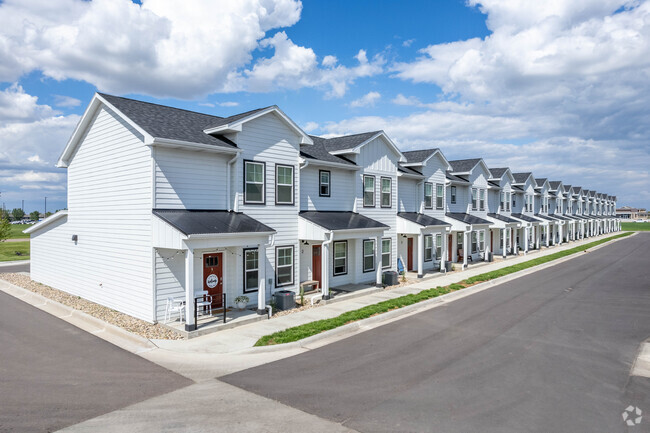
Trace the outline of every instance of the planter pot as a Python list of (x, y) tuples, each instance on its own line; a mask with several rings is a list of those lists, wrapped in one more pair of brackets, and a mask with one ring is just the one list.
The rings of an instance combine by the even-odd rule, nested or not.
[(239, 310), (242, 310), (246, 308), (247, 304), (246, 302), (237, 302), (236, 305)]

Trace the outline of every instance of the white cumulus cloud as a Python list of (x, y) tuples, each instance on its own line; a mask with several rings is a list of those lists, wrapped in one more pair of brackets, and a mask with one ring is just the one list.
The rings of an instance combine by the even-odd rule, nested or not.
[(377, 101), (381, 98), (381, 94), (375, 91), (371, 91), (360, 98), (354, 100), (350, 102), (349, 106), (354, 108), (363, 107), (374, 106)]

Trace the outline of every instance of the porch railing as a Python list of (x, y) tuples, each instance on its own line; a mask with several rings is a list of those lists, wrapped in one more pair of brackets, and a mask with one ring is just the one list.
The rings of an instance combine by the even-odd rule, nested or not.
[[(198, 326), (198, 320), (197, 322), (198, 314), (198, 301), (203, 299), (202, 295), (194, 298), (194, 330), (197, 330)], [(226, 317), (227, 319), (226, 312), (227, 314), (226, 305), (226, 293), (222, 293), (222, 297), (223, 319), (223, 323), (226, 323)]]

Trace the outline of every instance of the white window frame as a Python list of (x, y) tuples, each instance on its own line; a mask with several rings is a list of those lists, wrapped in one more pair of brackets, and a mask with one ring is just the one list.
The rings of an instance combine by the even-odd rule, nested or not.
[[(375, 259), (375, 239), (365, 239), (362, 243), (362, 264), (363, 272), (366, 273), (375, 271), (376, 266)], [(366, 255), (366, 244), (372, 243), (371, 255)], [(372, 257), (372, 268), (366, 268), (366, 258)]]
[[(243, 266), (244, 276), (243, 289), (244, 293), (256, 292), (259, 287), (259, 270), (260, 266), (259, 259), (259, 248), (243, 248)], [(257, 283), (256, 287), (252, 288), (247, 286), (248, 279), (247, 274), (251, 272), (257, 272)], [(253, 253), (257, 254), (256, 260), (257, 262), (257, 267), (251, 269), (247, 268), (248, 264), (247, 256), (249, 253)]]
[[(382, 269), (386, 269), (391, 267), (392, 265), (392, 239), (390, 238), (383, 238), (382, 241)], [(388, 242), (388, 252), (384, 251), (384, 246), (385, 242)], [(386, 265), (384, 264), (384, 260), (386, 255), (388, 255), (388, 264)]]
[[(376, 207), (376, 180), (375, 176), (369, 175), (363, 175), (363, 190), (362, 195), (363, 203), (363, 207), (371, 208), (372, 207)], [(372, 204), (366, 204), (366, 193), (372, 193)], [(370, 180), (368, 179), (372, 179), (372, 191), (368, 190), (366, 186), (366, 180)]]
[(433, 260), (433, 234), (429, 234), (424, 236), (424, 246), (423, 244), (424, 252), (424, 260), (425, 262), (429, 262)]
[[(433, 183), (429, 182), (425, 182), (424, 185), (424, 205), (425, 209), (433, 209)], [(427, 194), (427, 188), (429, 188), (431, 194)]]
[(444, 185), (440, 183), (436, 183), (436, 209), (439, 210), (443, 210), (444, 208)]
[[(276, 192), (275, 203), (278, 205), (295, 205), (295, 167), (290, 165), (276, 164), (276, 171), (275, 188)], [(280, 184), (278, 174), (280, 169), (291, 169), (291, 184)], [(291, 193), (291, 201), (287, 202), (282, 201), (282, 202), (278, 200), (279, 195), (278, 192), (280, 187), (290, 187)]]
[(479, 230), (479, 243), (478, 247), (480, 252), (483, 252), (485, 249), (485, 230), (481, 230), (480, 232)]
[(436, 260), (441, 260), (442, 256), (442, 244), (443, 240), (442, 235), (441, 233), (437, 233), (436, 236), (435, 246), (436, 252)]
[(486, 190), (481, 188), (480, 190), (479, 188), (479, 209), (480, 211), (484, 211), (485, 209), (485, 194)]
[(478, 189), (476, 188), (471, 188), (471, 209), (474, 211), (478, 210)]
[[(332, 257), (333, 255), (332, 271), (334, 276), (345, 275), (348, 273), (348, 241), (334, 241), (332, 246), (333, 250)], [(344, 253), (345, 253), (343, 257), (336, 257), (336, 247), (338, 243), (344, 245)], [(344, 271), (336, 273), (336, 260), (344, 260)]]
[(477, 231), (473, 231), (471, 232), (471, 236), (470, 249), (472, 254), (477, 253), (478, 246), (477, 237)]
[[(380, 179), (380, 207), (385, 208), (392, 208), (392, 178), (388, 177), (383, 177), (383, 175)], [(388, 181), (388, 192), (384, 192), (384, 181)], [(384, 198), (387, 193), (388, 197), (388, 203), (386, 206), (384, 203)]]

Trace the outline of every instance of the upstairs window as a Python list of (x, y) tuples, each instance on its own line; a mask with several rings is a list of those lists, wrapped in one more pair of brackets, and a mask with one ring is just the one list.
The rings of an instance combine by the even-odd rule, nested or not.
[(433, 257), (433, 235), (425, 235), (424, 238), (424, 260), (425, 262), (432, 261)]
[(375, 250), (375, 244), (374, 240), (363, 240), (363, 272), (370, 272), (375, 270), (375, 260), (374, 256)]
[(392, 207), (392, 178), (382, 177), (381, 180), (381, 207), (388, 208)]
[(294, 205), (294, 167), (285, 165), (276, 165), (276, 204), (283, 204)]
[(245, 193), (244, 202), (248, 204), (265, 204), (265, 164), (257, 162), (247, 161), (245, 163)]
[(331, 172), (326, 170), (319, 170), (319, 196), (324, 197), (330, 197)]
[(511, 201), (511, 194), (509, 191), (507, 194), (507, 199), (506, 203), (507, 207), (506, 211), (508, 211), (508, 213), (511, 209), (510, 205)]
[(506, 193), (503, 191), (501, 191), (500, 196), (500, 209), (501, 211), (505, 211), (506, 209), (506, 201), (505, 203), (506, 197)]
[(512, 203), (513, 209), (516, 205), (516, 196), (512, 196)]
[(471, 189), (472, 205), (472, 210), (477, 210), (477, 197), (478, 191), (477, 193), (477, 188), (473, 188)]
[(441, 210), (444, 208), (444, 185), (439, 183), (440, 184), (436, 184), (436, 209)]
[(375, 176), (363, 175), (363, 207), (375, 207)]
[(424, 200), (425, 208), (428, 209), (432, 209), (433, 207), (433, 187), (432, 183), (427, 182), (425, 183), (424, 184)]
[(451, 186), (450, 189), (450, 200), (451, 204), (456, 204), (456, 186)]
[(485, 209), (485, 189), (480, 189), (479, 192), (479, 210), (484, 211)]

